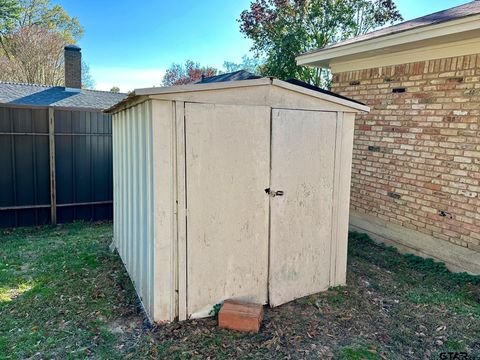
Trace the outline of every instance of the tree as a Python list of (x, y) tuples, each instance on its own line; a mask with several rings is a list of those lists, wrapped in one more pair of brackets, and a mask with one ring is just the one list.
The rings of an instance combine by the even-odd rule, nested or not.
[(237, 63), (226, 61), (224, 61), (223, 67), (226, 73), (233, 72), (241, 70), (246, 70), (250, 72), (255, 74), (259, 71), (259, 67), (263, 64), (264, 60), (258, 57), (248, 57), (247, 55), (243, 55), (241, 63)]
[(300, 54), (315, 49), (364, 33), (389, 23), (393, 23), (402, 19), (393, 0), (254, 0), (251, 4), (249, 9), (242, 12), (239, 19), (241, 32), (254, 42), (252, 49), (257, 56), (265, 56), (266, 60), (264, 65), (259, 68), (261, 75), (275, 76), (281, 79), (296, 78), (310, 83), (317, 86), (328, 86), (328, 73), (319, 69), (314, 69), (297, 66), (295, 58)]
[(52, 5), (50, 0), (19, 0), (21, 8), (21, 15), (17, 23), (17, 27), (22, 28), (24, 27), (37, 26), (50, 29), (62, 35), (66, 43), (74, 43), (82, 37), (84, 31), (77, 18), (69, 16), (63, 8), (59, 5)]
[(82, 88), (89, 89), (93, 89), (95, 86), (95, 81), (92, 76), (90, 72), (90, 68), (88, 64), (84, 61), (83, 60), (81, 64), (82, 74)]
[(15, 24), (19, 19), (21, 10), (20, 4), (15, 0), (0, 0), (0, 31), (8, 31), (14, 28)]
[(110, 92), (117, 93), (121, 92), (120, 91), (120, 88), (116, 86), (113, 86), (110, 90)]
[(63, 49), (64, 41), (61, 35), (52, 31), (39, 27), (29, 27), (21, 28), (10, 34), (9, 34), (4, 46), (5, 52), (8, 56), (0, 57), (3, 71), (0, 74), (0, 80), (6, 81), (50, 85), (62, 85), (64, 81), (63, 64)]
[(70, 17), (60, 5), (51, 5), (49, 0), (0, 0), (0, 42), (5, 56), (9, 56), (8, 48), (4, 46), (9, 35), (13, 32), (17, 32), (22, 29), (34, 27), (47, 29), (59, 34), (64, 39), (65, 43), (74, 43), (80, 39), (83, 33), (83, 29), (76, 18)]
[[(76, 18), (69, 16), (61, 6), (51, 4), (50, 0), (0, 0), (0, 63), (1, 67), (0, 80), (6, 81), (32, 83), (44, 85), (64, 85), (64, 56), (63, 49), (66, 44), (74, 43), (83, 35), (83, 29)], [(87, 64), (82, 63), (82, 82), (85, 87), (93, 87), (94, 83)]]
[(185, 65), (177, 64), (172, 64), (165, 74), (162, 82), (164, 86), (169, 86), (190, 84), (201, 80), (202, 76), (208, 77), (215, 76), (218, 72), (218, 70), (212, 67), (206, 66), (202, 66), (198, 63), (188, 60)]
[[(56, 86), (62, 86), (64, 83), (64, 56), (63, 50), (65, 43), (62, 35), (52, 30), (36, 26), (22, 28), (10, 34), (5, 46), (9, 56), (0, 56), (0, 66), (2, 70), (0, 73), (0, 80), (5, 81), (38, 84)], [(82, 61), (82, 86), (85, 88), (94, 88), (94, 82), (86, 63)]]

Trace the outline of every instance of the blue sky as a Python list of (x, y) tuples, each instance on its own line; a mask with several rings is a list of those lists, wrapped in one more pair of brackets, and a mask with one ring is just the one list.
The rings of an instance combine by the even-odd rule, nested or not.
[[(225, 60), (239, 62), (243, 54), (248, 54), (251, 44), (239, 31), (238, 17), (242, 10), (248, 8), (251, 0), (169, 0), (141, 0), (135, 1), (115, 0), (57, 0), (56, 2), (63, 6), (71, 16), (76, 16), (85, 29), (85, 33), (79, 44), (82, 48), (83, 57), (90, 67), (97, 89), (108, 90), (115, 84), (125, 91), (142, 87), (159, 86), (165, 70), (173, 62), (182, 63), (189, 59), (220, 68)], [(406, 20), (469, 2), (468, 0), (396, 0), (397, 5)]]

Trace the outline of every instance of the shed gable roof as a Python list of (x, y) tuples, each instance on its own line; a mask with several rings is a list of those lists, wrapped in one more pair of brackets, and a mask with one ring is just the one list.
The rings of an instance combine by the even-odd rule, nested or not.
[(80, 108), (102, 110), (107, 109), (125, 98), (126, 94), (101, 91), (81, 89), (79, 92), (65, 91), (65, 87), (56, 86), (52, 87), (29, 84), (24, 84), (0, 82), (0, 103), (7, 104), (60, 107), (71, 108)]
[(337, 94), (296, 81), (292, 81), (288, 82), (268, 77), (258, 79), (248, 80), (193, 84), (167, 87), (158, 87), (142, 89), (137, 89), (121, 102), (105, 111), (114, 113), (126, 108), (133, 106), (150, 98), (161, 100), (196, 101), (206, 101), (214, 103), (219, 100), (224, 95), (230, 94), (230, 100), (237, 104), (242, 104), (242, 98), (232, 97), (231, 91), (236, 90), (238, 95), (241, 90), (244, 95), (248, 94), (251, 103), (270, 105), (268, 91), (259, 97), (252, 99), (254, 88), (261, 88), (266, 89), (268, 87), (282, 91), (283, 97), (278, 106), (289, 101), (288, 94), (293, 92), (311, 99), (307, 101), (322, 101), (330, 103), (339, 108), (348, 109), (353, 112), (370, 111), (369, 107), (363, 104)]

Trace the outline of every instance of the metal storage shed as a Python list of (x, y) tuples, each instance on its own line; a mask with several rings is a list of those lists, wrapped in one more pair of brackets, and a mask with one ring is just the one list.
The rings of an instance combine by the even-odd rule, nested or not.
[(148, 314), (152, 321), (168, 321), (206, 316), (214, 305), (230, 297), (275, 306), (346, 282), (346, 269), (349, 196), (354, 120), (355, 113), (370, 110), (366, 106), (344, 98), (270, 78), (137, 90), (128, 98), (109, 110), (113, 114), (114, 210), (114, 242)]

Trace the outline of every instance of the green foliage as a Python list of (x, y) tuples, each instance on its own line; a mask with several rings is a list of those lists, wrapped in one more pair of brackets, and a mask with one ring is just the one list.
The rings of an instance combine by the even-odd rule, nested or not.
[(215, 304), (211, 310), (210, 310), (209, 314), (212, 318), (216, 320), (218, 319), (218, 315), (221, 309), (222, 305), (220, 302), (219, 304)]
[(465, 344), (455, 340), (446, 340), (444, 344), (444, 348), (448, 350), (446, 351), (461, 352), (465, 350)]
[[(447, 268), (444, 263), (428, 258), (424, 258), (411, 254), (406, 254), (399, 258), (391, 256), (391, 254), (398, 254), (398, 251), (392, 247), (388, 247), (383, 244), (377, 244), (366, 234), (355, 232), (349, 232), (349, 239), (354, 241), (363, 243), (364, 245), (377, 247), (383, 250), (385, 252), (368, 255), (373, 258), (376, 254), (377, 261), (383, 261), (377, 257), (381, 256), (390, 265), (402, 266), (402, 259), (410, 269), (416, 270), (425, 273), (448, 278), (449, 281), (459, 284), (470, 283), (474, 285), (480, 285), (480, 276), (471, 275), (465, 272), (461, 273), (451, 273)], [(348, 251), (353, 252), (362, 251), (363, 247), (350, 247)]]
[(3, 42), (10, 33), (18, 31), (25, 28), (36, 27), (45, 28), (61, 35), (66, 43), (75, 43), (83, 34), (83, 28), (80, 24), (77, 18), (69, 16), (61, 5), (53, 5), (50, 0), (0, 0), (0, 32)]
[(167, 350), (172, 346), (173, 342), (172, 340), (168, 340), (164, 342), (159, 344), (157, 347), (157, 356), (164, 355)]
[(95, 86), (95, 82), (91, 74), (89, 65), (85, 62), (83, 60), (81, 65), (82, 77), (82, 87), (88, 89), (93, 89)]
[(295, 58), (301, 54), (369, 31), (378, 27), (403, 19), (392, 0), (314, 0), (308, 1), (280, 0), (254, 0), (248, 10), (243, 11), (239, 19), (241, 32), (254, 42), (252, 49), (257, 55), (266, 57), (265, 64), (260, 68), (262, 75), (273, 76), (283, 79), (295, 78), (319, 86), (328, 87), (330, 80), (330, 72), (305, 67), (297, 66)]
[(334, 293), (330, 293), (326, 296), (326, 300), (330, 305), (335, 306), (337, 307), (342, 305), (346, 302), (348, 295), (348, 293), (342, 292), (332, 292)]
[[(14, 28), (15, 24), (19, 19), (21, 11), (21, 8), (17, 0), (0, 0), (0, 34), (2, 34), (6, 33)], [(1, 35), (0, 35), (0, 39), (1, 39)]]
[(362, 348), (346, 348), (342, 349), (340, 359), (345, 360), (369, 360), (380, 359), (380, 358), (376, 353), (376, 351), (371, 351), (365, 348), (361, 347)]
[(350, 232), (349, 256), (361, 258), (380, 267), (389, 269), (392, 273), (392, 284), (395, 284), (392, 291), (398, 292), (401, 288), (404, 296), (409, 303), (430, 307), (435, 306), (446, 308), (453, 314), (471, 314), (480, 318), (480, 293), (478, 289), (480, 282), (480, 276), (475, 276), (464, 273), (451, 273), (443, 263), (409, 254), (401, 256), (395, 248), (374, 243), (368, 235), (355, 232)]
[(121, 92), (120, 91), (120, 88), (117, 86), (113, 86), (110, 90), (110, 92), (117, 93)]
[(264, 59), (256, 57), (248, 57), (247, 55), (243, 55), (241, 63), (237, 63), (226, 61), (223, 62), (223, 67), (226, 73), (234, 72), (241, 70), (246, 70), (252, 73), (257, 74), (260, 70), (259, 68), (263, 65)]
[(47, 28), (61, 34), (67, 43), (74, 43), (82, 37), (84, 31), (77, 18), (68, 15), (62, 6), (52, 4), (51, 0), (21, 0), (19, 1), (21, 8), (21, 15), (16, 25), (18, 28), (36, 26)]
[[(77, 18), (70, 16), (61, 5), (54, 4), (49, 0), (0, 0), (0, 63), (3, 70), (0, 74), (0, 80), (4, 81), (21, 82), (52, 86), (59, 86), (64, 84), (63, 54), (63, 47), (69, 43), (75, 43), (82, 37), (83, 29)], [(91, 88), (95, 85), (86, 63), (82, 64), (83, 73), (82, 80), (84, 87)]]

